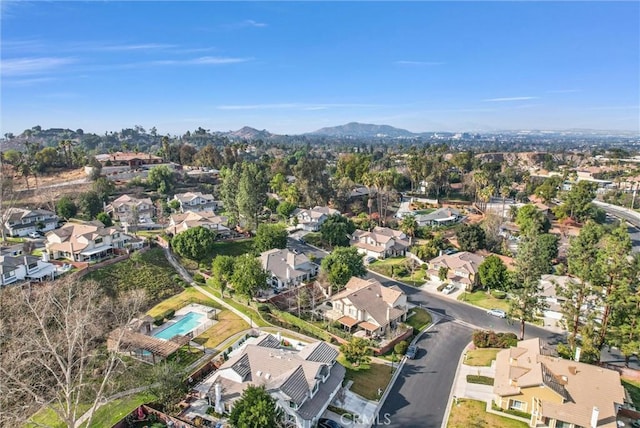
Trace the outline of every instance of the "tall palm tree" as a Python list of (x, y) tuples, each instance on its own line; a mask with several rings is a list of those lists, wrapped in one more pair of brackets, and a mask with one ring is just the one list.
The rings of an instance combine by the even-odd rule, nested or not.
[(505, 203), (506, 197), (508, 197), (510, 193), (511, 190), (509, 186), (503, 185), (500, 189), (500, 194), (502, 198), (502, 206), (501, 217), (502, 221), (504, 221), (505, 215), (504, 216), (505, 210)]
[(412, 239), (415, 237), (415, 233), (418, 227), (417, 221), (413, 215), (404, 216), (400, 225), (400, 230), (410, 237), (410, 243), (412, 243)]

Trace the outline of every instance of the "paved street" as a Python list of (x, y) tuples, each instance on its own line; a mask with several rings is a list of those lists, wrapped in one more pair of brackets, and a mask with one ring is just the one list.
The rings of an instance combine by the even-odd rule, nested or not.
[[(510, 331), (519, 335), (519, 324), (487, 315), (486, 310), (472, 306), (393, 281), (370, 272), (366, 276), (379, 280), (385, 286), (397, 285), (406, 293), (410, 302), (422, 306), (442, 319), (435, 328), (420, 339), (418, 343), (421, 351), (417, 359), (408, 361), (381, 410), (379, 417), (380, 426), (385, 426), (385, 413), (390, 418), (390, 427), (441, 427), (459, 359), (465, 346), (471, 341), (471, 332), (476, 328)], [(552, 345), (556, 345), (563, 336), (528, 324), (525, 330), (526, 337), (539, 337)], [(288, 246), (297, 251), (307, 253), (311, 252), (319, 258), (326, 254), (298, 241), (289, 239)]]

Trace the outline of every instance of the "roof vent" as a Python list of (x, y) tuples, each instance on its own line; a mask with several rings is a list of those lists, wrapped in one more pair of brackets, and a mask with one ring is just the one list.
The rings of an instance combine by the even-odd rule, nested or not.
[(259, 378), (262, 374), (262, 371), (258, 370), (256, 373), (256, 374)]
[(564, 382), (568, 382), (568, 377), (566, 375), (562, 375), (561, 377)]
[(270, 379), (271, 378), (271, 374), (270, 373), (266, 373), (264, 377), (267, 379)]

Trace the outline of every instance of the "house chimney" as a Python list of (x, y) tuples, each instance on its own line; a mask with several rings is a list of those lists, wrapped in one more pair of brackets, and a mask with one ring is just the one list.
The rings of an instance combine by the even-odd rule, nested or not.
[(388, 324), (390, 321), (390, 308), (391, 307), (387, 306), (386, 315), (386, 319)]
[(224, 408), (222, 404), (221, 389), (221, 384), (217, 381), (214, 386), (215, 396), (215, 403), (214, 408), (215, 412), (219, 414), (223, 414), (224, 412)]
[(443, 255), (443, 251), (441, 250), (439, 250), (439, 256), (441, 257)]
[(592, 410), (591, 420), (590, 424), (590, 428), (597, 428), (599, 415), (599, 408), (594, 406)]
[(282, 341), (281, 334), (282, 333), (278, 332), (277, 331), (276, 338), (279, 341), (277, 342), (281, 342)]
[(49, 262), (50, 258), (49, 259), (49, 254), (46, 250), (42, 252), (42, 261), (45, 262)]
[(581, 347), (576, 347), (576, 348), (575, 354), (574, 361), (578, 362), (580, 361), (581, 351)]
[(73, 244), (74, 243), (70, 242), (71, 258), (72, 261), (76, 261), (74, 251)]

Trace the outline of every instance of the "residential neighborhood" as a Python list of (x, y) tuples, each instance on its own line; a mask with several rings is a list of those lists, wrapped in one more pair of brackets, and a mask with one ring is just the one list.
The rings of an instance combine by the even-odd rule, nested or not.
[(640, 428), (640, 119), (640, 2), (5, 2), (1, 4), (0, 263), (0, 427), (51, 428)]

